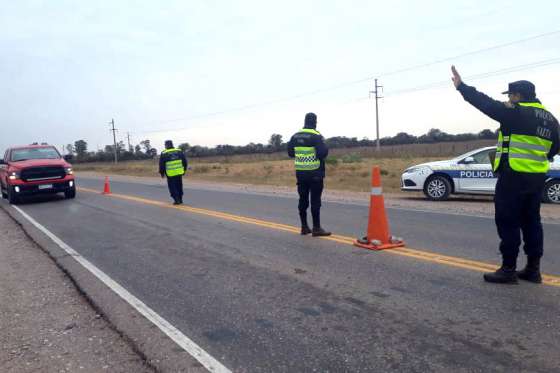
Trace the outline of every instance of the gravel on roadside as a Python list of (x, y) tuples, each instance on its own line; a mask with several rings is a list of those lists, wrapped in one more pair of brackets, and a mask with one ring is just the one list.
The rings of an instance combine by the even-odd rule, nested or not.
[(45, 372), (131, 372), (140, 373), (153, 371), (118, 332), (113, 329), (104, 318), (100, 316), (80, 293), (73, 283), (56, 265), (51, 258), (26, 236), (23, 230), (0, 208), (0, 371), (4, 373)]

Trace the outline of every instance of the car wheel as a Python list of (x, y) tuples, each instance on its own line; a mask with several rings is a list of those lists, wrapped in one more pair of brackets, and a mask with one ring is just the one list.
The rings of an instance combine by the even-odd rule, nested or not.
[(428, 199), (435, 201), (440, 201), (447, 200), (451, 191), (451, 184), (447, 178), (440, 175), (436, 175), (429, 178), (426, 182), (424, 188), (424, 193)]
[(65, 192), (64, 193), (66, 199), (71, 199), (75, 198), (76, 194), (76, 189), (74, 188), (70, 190)]
[(12, 204), (17, 204), (19, 201), (19, 199), (15, 192), (12, 188), (8, 187), (7, 192), (7, 198), (9, 203)]
[(550, 180), (545, 186), (543, 197), (544, 202), (548, 203), (559, 204), (560, 204), (560, 180)]
[(0, 185), (1, 195), (3, 199), (7, 199), (8, 197), (7, 193), (4, 188)]

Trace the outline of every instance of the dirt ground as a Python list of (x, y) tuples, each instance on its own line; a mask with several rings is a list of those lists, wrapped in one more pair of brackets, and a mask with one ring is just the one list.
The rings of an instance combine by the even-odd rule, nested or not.
[(7, 373), (48, 372), (128, 372), (142, 373), (153, 371), (122, 337), (111, 328), (105, 319), (98, 315), (69, 279), (40, 248), (27, 237), (22, 230), (1, 208), (0, 210), (0, 372)]
[[(435, 160), (436, 158), (417, 157), (411, 158), (362, 158), (357, 154), (347, 154), (326, 164), (327, 177), (325, 183), (327, 189), (334, 190), (364, 192), (370, 190), (371, 182), (371, 170), (373, 166), (379, 166), (381, 170), (385, 191), (399, 192), (402, 171), (411, 166)], [(268, 160), (237, 162), (212, 162), (202, 159), (194, 159), (189, 161), (188, 179), (193, 180), (220, 183), (235, 183), (256, 185), (279, 186), (293, 186), (294, 175), (293, 160)], [(108, 163), (85, 163), (73, 165), (76, 172), (95, 172), (103, 174), (112, 174), (145, 177), (158, 176), (158, 167), (155, 160), (146, 160), (144, 161), (129, 161), (116, 164)]]

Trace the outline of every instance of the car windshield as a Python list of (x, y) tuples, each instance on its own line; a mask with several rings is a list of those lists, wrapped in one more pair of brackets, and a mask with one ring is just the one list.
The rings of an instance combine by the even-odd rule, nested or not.
[[(453, 158), (455, 160), (460, 160), (465, 158), (469, 156), (474, 157), (479, 153), (477, 152), (482, 150), (480, 149), (477, 150), (479, 151), (470, 151), (466, 153), (460, 155)], [(488, 151), (488, 152), (495, 149), (496, 148), (491, 148), (484, 151)]]
[(24, 148), (16, 149), (12, 150), (11, 155), (11, 161), (15, 162), (20, 161), (34, 159), (59, 159), (60, 155), (57, 150), (53, 147), (46, 147), (44, 148)]

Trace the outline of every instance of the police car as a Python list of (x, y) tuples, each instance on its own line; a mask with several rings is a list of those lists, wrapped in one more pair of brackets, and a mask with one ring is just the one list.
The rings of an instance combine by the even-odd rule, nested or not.
[[(401, 191), (423, 191), (428, 199), (436, 201), (446, 200), (450, 194), (476, 194), (493, 195), (497, 179), (492, 170), (489, 154), (496, 151), (496, 147), (486, 147), (477, 149), (452, 159), (421, 164), (406, 169), (401, 176)], [(560, 204), (560, 156), (556, 155), (549, 170), (542, 201), (551, 203)]]

